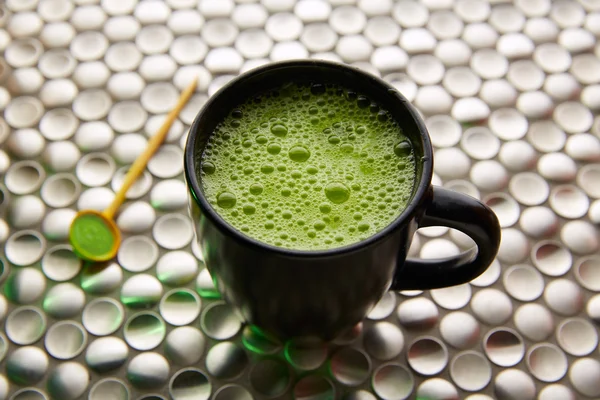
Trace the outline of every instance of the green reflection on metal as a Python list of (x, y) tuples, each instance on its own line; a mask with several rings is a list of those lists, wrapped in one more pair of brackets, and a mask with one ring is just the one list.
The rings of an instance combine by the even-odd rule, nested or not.
[(255, 325), (247, 325), (244, 329), (242, 335), (242, 343), (247, 349), (255, 353), (263, 355), (272, 354), (278, 351), (278, 349), (282, 346), (280, 342), (265, 332)]

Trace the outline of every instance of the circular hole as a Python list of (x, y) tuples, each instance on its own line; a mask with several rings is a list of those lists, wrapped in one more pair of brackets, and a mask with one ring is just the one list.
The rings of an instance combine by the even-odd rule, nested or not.
[(553, 152), (560, 151), (566, 143), (566, 135), (553, 121), (536, 121), (531, 126), (527, 134), (528, 141), (538, 150), (544, 152)]
[(86, 351), (85, 360), (88, 366), (98, 372), (105, 372), (117, 369), (123, 365), (127, 360), (129, 352), (129, 347), (122, 339), (110, 336), (110, 337), (99, 338), (89, 344)]
[(527, 206), (535, 206), (544, 203), (548, 197), (550, 192), (550, 188), (547, 182), (542, 177), (535, 173), (525, 172), (514, 175), (509, 184), (509, 190), (512, 196), (520, 203)]
[(84, 156), (77, 164), (76, 171), (75, 171), (78, 178), (84, 185), (92, 187), (102, 186), (108, 183), (111, 179), (115, 171), (115, 163), (113, 159), (104, 153), (92, 153)]
[(420, 374), (429, 376), (434, 375), (442, 371), (446, 366), (448, 359), (448, 352), (445, 346), (438, 340), (432, 337), (423, 337), (415, 340), (409, 347), (407, 357), (410, 367), (415, 371)]
[(83, 351), (86, 346), (87, 339), (87, 335), (82, 325), (72, 321), (61, 321), (63, 322), (58, 322), (49, 328), (45, 338), (45, 347), (49, 354), (58, 359), (65, 360), (73, 358)]
[[(44, 107), (41, 101), (36, 98), (28, 96), (22, 96), (12, 100), (6, 108), (4, 114), (5, 121), (14, 128), (18, 129), (31, 127), (37, 124), (41, 118), (44, 112)], [(8, 48), (4, 55), (8, 58), (9, 54)]]
[(532, 250), (532, 260), (535, 266), (543, 273), (549, 276), (559, 276), (563, 275), (571, 268), (572, 262), (572, 255), (562, 244), (556, 241), (542, 241), (535, 245)]
[(526, 265), (515, 265), (505, 272), (503, 281), (506, 291), (514, 298), (521, 301), (532, 301), (538, 298), (542, 295), (544, 288), (544, 280), (540, 273), (536, 271), (533, 267)]
[(39, 128), (41, 133), (46, 139), (54, 141), (69, 139), (75, 132), (79, 124), (78, 120), (72, 112), (72, 111), (65, 108), (60, 109), (55, 109), (47, 112), (40, 121)]
[(215, 393), (213, 397), (214, 400), (253, 400), (253, 396), (248, 390), (241, 386), (237, 385), (227, 385), (222, 387), (217, 391)]
[(153, 228), (153, 234), (154, 238), (159, 245), (167, 249), (179, 249), (191, 242), (193, 235), (193, 231), (190, 219), (180, 214), (167, 214), (157, 220)]
[(330, 399), (335, 397), (335, 388), (331, 382), (324, 377), (315, 375), (310, 375), (299, 380), (294, 387), (293, 392), (295, 400)]
[(573, 185), (562, 185), (554, 188), (550, 194), (549, 203), (553, 210), (559, 215), (566, 218), (573, 219), (579, 218), (585, 215), (588, 211), (590, 203), (588, 198), (583, 191)]
[(300, 338), (288, 341), (285, 346), (285, 355), (287, 360), (296, 368), (303, 370), (314, 370), (324, 363), (327, 357), (327, 347), (325, 343), (318, 339), (308, 338)]
[(122, 286), (120, 299), (122, 303), (128, 307), (133, 308), (148, 308), (153, 306), (159, 302), (163, 293), (163, 289), (160, 281), (152, 275), (144, 274), (138, 274), (130, 277)]
[[(140, 101), (143, 107), (148, 111), (154, 114), (164, 113), (169, 111), (176, 105), (178, 97), (177, 89), (171, 83), (161, 82), (157, 82), (148, 85), (143, 91), (140, 98)], [(205, 47), (204, 43), (196, 38), (201, 45)], [(171, 51), (172, 55), (176, 50), (172, 47)], [(201, 61), (199, 60), (194, 60), (194, 62)], [(213, 22), (212, 20), (207, 23)]]
[(200, 313), (201, 303), (200, 299), (197, 294), (188, 289), (175, 289), (166, 293), (162, 299), (159, 307), (160, 313), (167, 323), (178, 326), (190, 324), (197, 318)]
[(141, 272), (150, 268), (157, 260), (159, 251), (155, 243), (150, 239), (144, 236), (132, 236), (123, 241), (118, 251), (117, 258), (121, 266), (125, 269), (131, 272)]
[(577, 176), (577, 182), (580, 188), (584, 190), (589, 196), (596, 198), (600, 198), (600, 164), (590, 164), (582, 167)]
[(8, 338), (14, 343), (20, 345), (28, 345), (34, 343), (42, 337), (46, 329), (46, 317), (42, 311), (34, 307), (24, 306), (16, 309), (10, 313), (6, 321), (5, 328), (5, 332)]
[[(127, 191), (126, 196), (127, 199), (136, 199), (145, 195), (150, 189), (153, 183), (152, 176), (145, 170), (136, 180)], [(111, 187), (113, 191), (117, 192), (122, 186), (125, 176), (129, 171), (129, 167), (122, 167), (116, 171), (111, 182)], [(162, 183), (161, 181), (155, 185), (153, 192)]]
[(386, 322), (380, 322), (375, 324), (364, 333), (364, 346), (366, 351), (373, 357), (380, 360), (389, 360), (399, 355), (403, 349), (404, 345), (404, 337), (400, 329), (392, 323)]
[(24, 388), (26, 389), (21, 389), (15, 392), (9, 400), (48, 400), (48, 397), (41, 391), (37, 389), (29, 388)]
[(366, 354), (359, 350), (349, 347), (344, 347), (337, 351), (330, 359), (330, 369), (333, 376), (338, 382), (346, 386), (355, 386), (359, 385), (366, 380), (369, 376), (371, 365), (369, 358)]
[(73, 113), (79, 118), (84, 121), (96, 121), (104, 119), (111, 108), (112, 102), (110, 95), (103, 90), (97, 89), (90, 89), (83, 91), (77, 96), (73, 102)]
[(29, 304), (34, 302), (42, 296), (46, 287), (46, 280), (42, 273), (37, 268), (31, 267), (16, 270), (7, 280), (5, 284), (5, 294), (13, 303), (22, 304)]
[(276, 359), (262, 359), (256, 363), (250, 372), (249, 377), (250, 384), (256, 392), (267, 398), (274, 398), (283, 395), (287, 390), (291, 381), (291, 374), (286, 364)]
[(395, 293), (391, 292), (386, 292), (386, 293), (369, 313), (367, 316), (368, 319), (374, 320), (378, 320), (383, 319), (389, 316), (393, 311), (396, 305), (396, 297)]
[(124, 101), (114, 105), (108, 114), (108, 123), (115, 131), (124, 133), (129, 132), (135, 132), (141, 130), (147, 119), (147, 113), (138, 102), (128, 101)]
[(115, 332), (122, 324), (124, 316), (124, 310), (120, 303), (110, 298), (98, 298), (91, 301), (84, 309), (82, 315), (82, 322), (87, 331), (92, 334), (98, 336), (104, 336)]
[(577, 133), (589, 131), (593, 123), (593, 115), (591, 111), (580, 103), (576, 102), (563, 102), (555, 108), (553, 116), (556, 123), (560, 125), (567, 133)]
[(384, 364), (375, 371), (372, 378), (372, 386), (374, 391), (381, 399), (388, 400), (403, 400), (408, 398), (411, 394), (414, 388), (414, 380), (410, 372), (403, 366), (396, 364)]
[(31, 193), (39, 188), (43, 181), (46, 174), (40, 164), (34, 161), (21, 161), (13, 164), (6, 173), (5, 180), (6, 187), (12, 194), (21, 195)]
[(466, 351), (456, 355), (452, 361), (450, 367), (450, 375), (452, 379), (461, 389), (472, 392), (479, 391), (486, 387), (490, 382), (492, 375), (492, 369), (486, 358), (480, 353), (473, 351)]
[(213, 376), (219, 379), (231, 379), (241, 374), (249, 363), (248, 357), (241, 347), (231, 342), (221, 342), (212, 347), (208, 352), (206, 358), (206, 367), (211, 376)]
[(567, 352), (572, 355), (580, 357), (587, 355), (594, 351), (598, 344), (598, 336), (592, 324), (586, 320), (579, 318), (575, 318), (571, 319), (568, 319), (562, 322), (557, 329), (557, 340), (560, 346)]
[(512, 226), (519, 220), (520, 214), (520, 209), (518, 203), (511, 197), (504, 193), (501, 192), (495, 193), (489, 195), (484, 198), (484, 203), (493, 210), (499, 220), (501, 228), (504, 228)]
[(81, 191), (81, 186), (77, 180), (70, 174), (56, 174), (47, 179), (41, 189), (40, 195), (47, 205), (54, 208), (60, 208), (70, 206), (77, 198)]
[(78, 275), (82, 266), (82, 262), (74, 253), (69, 245), (58, 245), (48, 250), (42, 259), (41, 263), (44, 274), (50, 279), (57, 281), (66, 281), (72, 279)]
[(129, 391), (127, 387), (121, 380), (113, 378), (106, 378), (101, 380), (94, 384), (90, 390), (88, 400), (104, 400), (108, 399), (117, 400), (129, 400), (130, 396)]
[(206, 340), (200, 331), (196, 328), (188, 326), (175, 328), (167, 335), (165, 343), (165, 355), (173, 362), (180, 365), (192, 365), (198, 362), (203, 354)]
[(232, 307), (228, 304), (222, 301), (218, 301), (213, 303), (206, 307), (202, 313), (201, 320), (201, 329), (210, 337), (217, 340), (224, 340), (229, 339), (236, 335), (242, 327), (242, 323), (240, 319), (235, 313)]
[(165, 337), (166, 331), (165, 323), (159, 315), (153, 312), (142, 312), (132, 315), (124, 326), (124, 337), (126, 342), (133, 348), (137, 350), (144, 351), (153, 349), (161, 343)]
[[(160, 354), (153, 352), (142, 352), (133, 358), (127, 366), (127, 376), (129, 381), (135, 386), (141, 389), (150, 389), (162, 387), (168, 381), (170, 368), (167, 360)], [(170, 386), (175, 386), (179, 389), (176, 393), (180, 396), (182, 395), (181, 388), (183, 382), (193, 382), (193, 376), (187, 376), (181, 377), (181, 371), (172, 377)], [(202, 393), (199, 387), (197, 393)], [(177, 379), (177, 385), (173, 384)], [(175, 398), (171, 389), (172, 395)]]
[(494, 111), (489, 118), (489, 127), (500, 139), (507, 140), (516, 140), (522, 138), (527, 133), (528, 127), (528, 123), (526, 117), (516, 110), (509, 108), (504, 108)]
[(568, 367), (567, 359), (564, 353), (557, 347), (548, 343), (538, 344), (530, 349), (527, 356), (527, 365), (531, 373), (538, 379), (544, 382), (554, 382), (559, 380), (566, 374)]
[(515, 331), (505, 328), (498, 328), (488, 333), (484, 340), (484, 349), (487, 356), (494, 364), (503, 367), (509, 367), (515, 365), (521, 361), (524, 355), (525, 349), (523, 341)]
[(584, 287), (589, 290), (596, 291), (596, 292), (600, 291), (600, 257), (596, 256), (591, 256), (580, 259), (577, 263), (575, 269), (575, 276), (580, 284)]

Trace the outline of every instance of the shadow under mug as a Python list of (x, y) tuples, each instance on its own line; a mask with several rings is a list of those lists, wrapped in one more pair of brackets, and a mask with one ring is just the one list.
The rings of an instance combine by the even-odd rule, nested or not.
[[(453, 286), (471, 281), (485, 271), (495, 258), (500, 242), (500, 227), (496, 216), (488, 207), (472, 197), (432, 185), (433, 155), (429, 135), (421, 118), (404, 96), (386, 82), (354, 67), (323, 61), (303, 60), (275, 63), (254, 69), (232, 80), (209, 99), (191, 126), (185, 150), (185, 173), (190, 195), (190, 209), (195, 231), (209, 271), (217, 288), (244, 320), (281, 339), (302, 336), (315, 336), (329, 341), (361, 321), (387, 290), (421, 290)], [(209, 137), (218, 123), (244, 101), (270, 88), (275, 88), (286, 83), (299, 81), (336, 83), (365, 95), (391, 113), (413, 145), (417, 167), (414, 188), (407, 208), (388, 226), (364, 240), (347, 246), (326, 250), (305, 251), (280, 248), (256, 240), (242, 233), (223, 220), (208, 202), (202, 190), (200, 167), (201, 155)], [(444, 226), (460, 230), (474, 240), (476, 247), (456, 256), (437, 259), (407, 259), (407, 253), (416, 229), (430, 226)]]

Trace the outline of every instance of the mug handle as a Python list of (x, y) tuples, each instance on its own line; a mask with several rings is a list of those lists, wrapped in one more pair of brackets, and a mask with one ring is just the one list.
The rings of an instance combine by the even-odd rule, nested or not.
[(420, 290), (433, 289), (452, 286), (466, 283), (474, 279), (484, 272), (493, 261), (499, 249), (501, 232), (497, 217), (491, 209), (473, 197), (437, 186), (432, 186), (432, 197), (419, 224), (419, 228), (434, 226), (444, 226), (462, 231), (475, 241), (476, 246), (456, 256), (437, 259), (408, 259), (396, 271), (392, 285), (390, 290)]

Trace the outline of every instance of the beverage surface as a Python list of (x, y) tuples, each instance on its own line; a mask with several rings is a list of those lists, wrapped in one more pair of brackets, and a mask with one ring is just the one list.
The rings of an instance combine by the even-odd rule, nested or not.
[(240, 104), (218, 125), (208, 141), (201, 159), (201, 183), (205, 196), (219, 215), (232, 226), (250, 237), (274, 246), (300, 250), (321, 250), (345, 246), (365, 239), (386, 227), (400, 215), (407, 205), (415, 183), (415, 158), (411, 143), (403, 134), (399, 124), (388, 113), (366, 97), (336, 85), (291, 83), (258, 95)]

